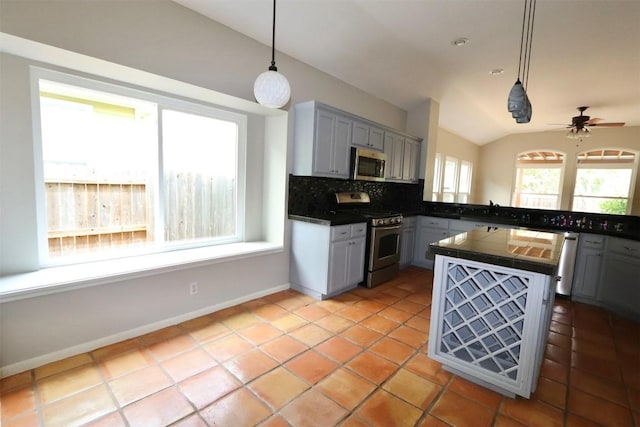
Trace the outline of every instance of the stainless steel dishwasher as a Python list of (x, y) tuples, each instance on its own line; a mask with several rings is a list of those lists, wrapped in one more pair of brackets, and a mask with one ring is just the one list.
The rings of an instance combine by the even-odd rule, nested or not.
[(575, 263), (578, 249), (579, 233), (566, 232), (564, 235), (564, 240), (557, 274), (560, 278), (557, 284), (556, 293), (562, 296), (570, 297), (572, 287)]

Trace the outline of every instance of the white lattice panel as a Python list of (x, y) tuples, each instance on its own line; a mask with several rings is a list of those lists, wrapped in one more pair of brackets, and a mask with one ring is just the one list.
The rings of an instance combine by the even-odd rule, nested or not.
[(434, 295), (432, 321), (429, 348), (429, 355), (445, 364), (473, 375), (483, 381), (528, 397), (529, 391), (521, 391), (530, 386), (532, 367), (535, 363), (535, 349), (538, 341), (536, 320), (542, 309), (542, 301), (544, 294), (545, 276), (529, 272), (461, 259), (438, 256), (434, 278)]
[(524, 317), (527, 299), (528, 279), (467, 266), (451, 264), (448, 269), (446, 286), (441, 347), (441, 352), (453, 355), (457, 358), (512, 379), (516, 380), (522, 340)]

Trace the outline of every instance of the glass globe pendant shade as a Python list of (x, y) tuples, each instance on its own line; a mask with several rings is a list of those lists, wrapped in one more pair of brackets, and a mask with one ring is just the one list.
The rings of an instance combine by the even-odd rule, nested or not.
[(586, 127), (581, 127), (583, 128), (573, 128), (568, 131), (566, 135), (567, 138), (572, 139), (579, 139), (590, 138), (591, 134), (590, 130)]
[(290, 100), (291, 91), (289, 83), (285, 76), (273, 70), (268, 70), (258, 76), (254, 84), (254, 95), (256, 99), (260, 104), (270, 108), (281, 108)]

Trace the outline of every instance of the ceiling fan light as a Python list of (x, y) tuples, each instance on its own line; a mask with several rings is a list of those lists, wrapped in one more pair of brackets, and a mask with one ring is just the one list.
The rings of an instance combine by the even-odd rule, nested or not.
[(579, 139), (590, 138), (592, 135), (588, 127), (584, 127), (578, 128), (574, 127), (569, 130), (565, 136), (570, 139)]
[(254, 86), (254, 95), (256, 99), (260, 104), (270, 108), (281, 108), (289, 101), (291, 93), (289, 82), (284, 75), (273, 70), (269, 70), (260, 74), (255, 81)]

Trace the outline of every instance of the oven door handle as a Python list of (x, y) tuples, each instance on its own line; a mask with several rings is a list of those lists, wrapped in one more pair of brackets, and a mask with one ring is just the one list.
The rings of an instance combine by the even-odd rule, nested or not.
[(384, 231), (399, 230), (401, 227), (401, 225), (397, 224), (395, 225), (377, 226), (373, 227), (373, 230), (378, 231)]

